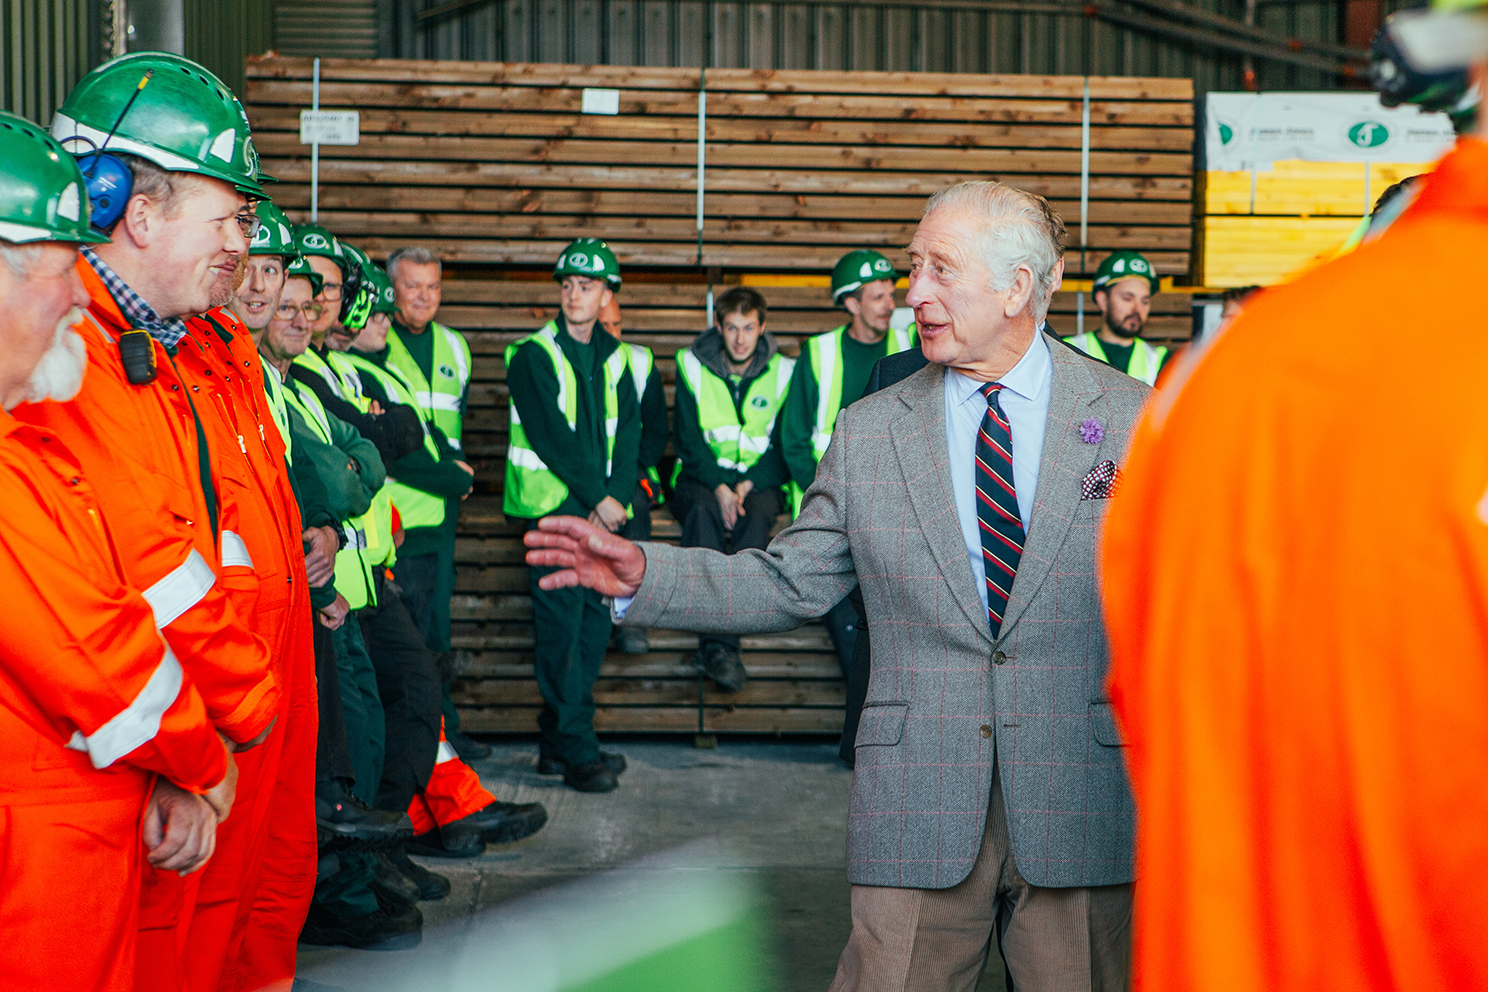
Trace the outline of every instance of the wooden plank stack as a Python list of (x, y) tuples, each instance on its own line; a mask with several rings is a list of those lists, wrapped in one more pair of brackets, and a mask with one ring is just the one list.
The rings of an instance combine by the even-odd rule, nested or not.
[[(878, 247), (900, 266), (926, 195), (963, 178), (999, 178), (1049, 196), (1078, 244), (1082, 108), (1085, 79), (1056, 77), (708, 70), (703, 268), (696, 265), (697, 70), (440, 62), (322, 60), (321, 106), (361, 111), (362, 144), (321, 150), (320, 222), (380, 259), (401, 245), (428, 245), (448, 260), (440, 320), (465, 331), (475, 358), (465, 446), (479, 485), (461, 513), (454, 636), (469, 662), (456, 696), (469, 730), (531, 732), (540, 702), (531, 670), (534, 633), (519, 528), (499, 513), (509, 415), (502, 351), (556, 314), (557, 288), (546, 273), (567, 241), (587, 234), (608, 240), (622, 263), (625, 337), (653, 348), (670, 395), (675, 376), (673, 356), (705, 326), (708, 277), (716, 293), (741, 282), (757, 284), (770, 304), (769, 328), (792, 355), (804, 337), (842, 324), (822, 277), (850, 247)], [(650, 655), (609, 655), (595, 689), (599, 729), (610, 731), (833, 733), (840, 729), (844, 685), (824, 629), (812, 624), (796, 632), (743, 639), (750, 684), (733, 696), (699, 683), (687, 661), (695, 635), (652, 630)], [(1192, 90), (1188, 80), (1092, 78), (1087, 277), (1112, 249), (1141, 249), (1167, 276), (1187, 273), (1191, 238)], [(247, 102), (264, 168), (279, 179), (273, 198), (298, 221), (309, 212), (309, 149), (298, 144), (298, 111), (310, 105), (310, 60), (267, 58), (249, 60)], [(1156, 339), (1187, 339), (1191, 322), (1187, 296), (1159, 294), (1149, 330)], [(581, 114), (585, 87), (619, 89), (618, 115)], [(1062, 291), (1054, 301), (1050, 322), (1062, 334), (1075, 330), (1076, 294)], [(663, 507), (654, 515), (656, 539), (676, 542), (680, 531)], [(1071, 250), (1066, 271), (1081, 274), (1081, 253)], [(1098, 319), (1086, 294), (1087, 327)]]

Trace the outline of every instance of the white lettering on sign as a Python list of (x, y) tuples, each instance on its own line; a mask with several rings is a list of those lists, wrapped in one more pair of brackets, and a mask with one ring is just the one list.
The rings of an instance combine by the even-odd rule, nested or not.
[(359, 111), (302, 110), (300, 117), (300, 140), (302, 144), (359, 145)]
[(597, 114), (616, 115), (619, 111), (619, 90), (615, 89), (591, 88), (584, 88), (582, 92), (582, 100), (581, 111), (586, 114)]

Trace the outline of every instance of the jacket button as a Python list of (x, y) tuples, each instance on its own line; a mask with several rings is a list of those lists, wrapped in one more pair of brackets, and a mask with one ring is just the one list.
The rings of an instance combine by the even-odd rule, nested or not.
[(992, 728), (988, 725), (984, 724), (979, 727), (980, 736), (984, 739), (989, 739), (992, 735)]
[(997, 650), (994, 654), (992, 659), (995, 664), (1000, 665), (1005, 664), (1007, 657), (1003, 651)]

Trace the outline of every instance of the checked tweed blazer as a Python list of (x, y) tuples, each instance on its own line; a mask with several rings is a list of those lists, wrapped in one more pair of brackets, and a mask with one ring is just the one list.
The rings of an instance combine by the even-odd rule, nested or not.
[[(872, 674), (859, 732), (849, 814), (847, 873), (853, 884), (934, 889), (953, 887), (969, 875), (983, 838), (995, 757), (999, 764), (1016, 865), (1028, 883), (1056, 888), (1132, 882), (1134, 809), (1112, 712), (1103, 690), (1109, 655), (1094, 567), (1097, 536), (1110, 500), (1082, 498), (1082, 481), (1106, 459), (1121, 463), (1148, 387), (1050, 338), (1052, 390), (1034, 508), (1002, 632), (995, 644), (978, 593), (952, 496), (945, 425), (944, 368), (934, 364), (844, 410), (797, 520), (763, 551), (723, 554), (644, 543), (649, 567), (624, 622), (673, 629), (745, 633), (791, 629), (823, 614), (858, 583), (862, 588), (872, 640)], [(1105, 433), (1099, 443), (1086, 443), (1079, 427), (1093, 417)]]

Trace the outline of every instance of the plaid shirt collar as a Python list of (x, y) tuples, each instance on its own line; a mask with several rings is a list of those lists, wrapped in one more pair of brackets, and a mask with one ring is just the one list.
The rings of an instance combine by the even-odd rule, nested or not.
[(187, 331), (185, 321), (179, 318), (164, 319), (89, 247), (83, 247), (82, 253), (109, 291), (124, 316), (132, 326), (146, 331), (168, 349), (174, 350)]

